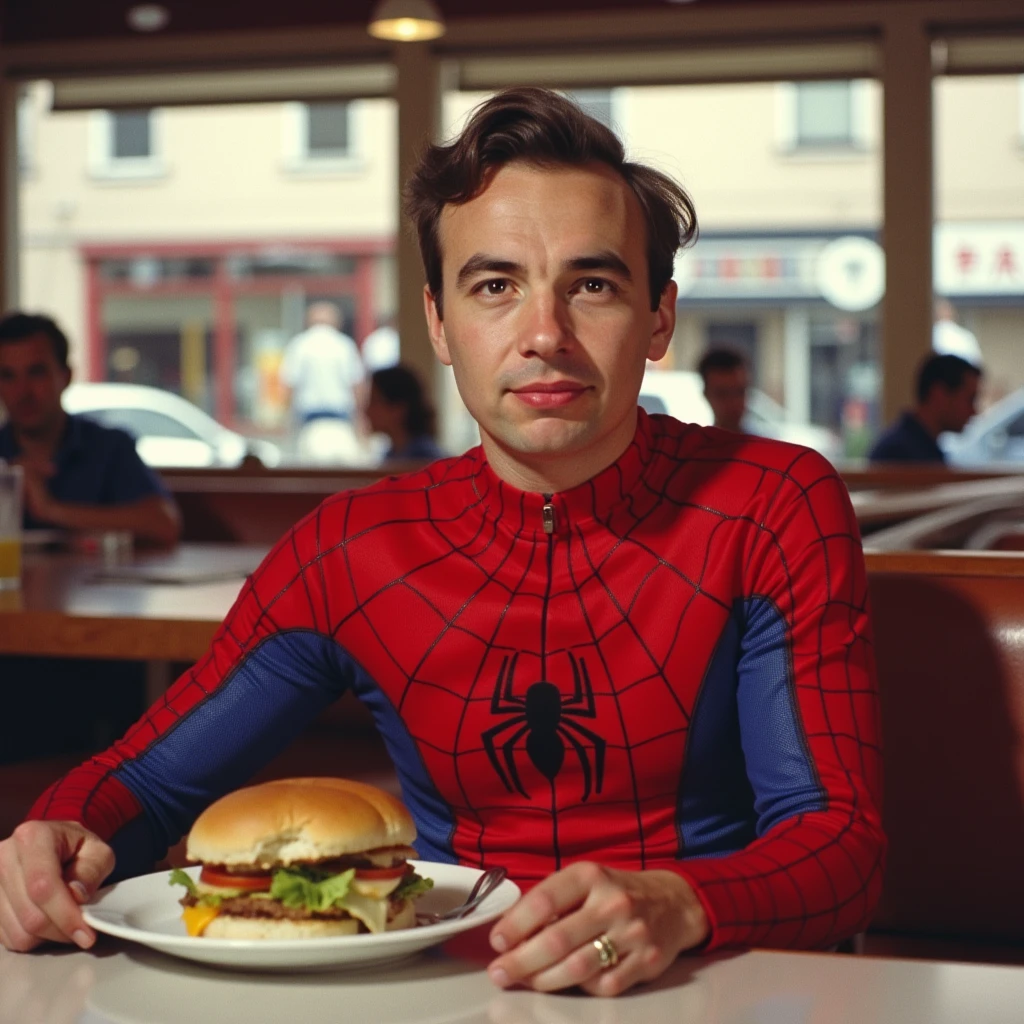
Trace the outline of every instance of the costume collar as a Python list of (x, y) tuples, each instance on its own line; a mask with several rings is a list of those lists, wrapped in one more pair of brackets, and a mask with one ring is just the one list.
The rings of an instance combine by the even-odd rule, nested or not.
[(499, 478), (487, 461), (481, 445), (472, 454), (477, 462), (470, 480), (488, 517), (496, 519), (502, 527), (515, 533), (565, 535), (585, 521), (595, 520), (607, 523), (616, 511), (628, 503), (648, 465), (652, 454), (652, 432), (650, 420), (642, 408), (638, 408), (638, 423), (632, 442), (618, 459), (591, 479), (571, 489), (549, 495), (519, 490)]

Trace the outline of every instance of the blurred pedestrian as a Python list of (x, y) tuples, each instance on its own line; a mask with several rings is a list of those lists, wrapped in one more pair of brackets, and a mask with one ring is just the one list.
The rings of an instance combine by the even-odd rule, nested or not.
[(371, 429), (375, 432), (387, 435), (391, 443), (384, 456), (386, 460), (431, 460), (443, 457), (444, 453), (435, 440), (435, 413), (428, 400), (420, 378), (413, 370), (400, 364), (374, 372), (371, 378), (370, 394), (366, 412)]
[(713, 425), (722, 429), (744, 433), (750, 432), (745, 424), (747, 392), (749, 385), (749, 371), (746, 359), (740, 352), (730, 348), (718, 347), (707, 350), (699, 361), (697, 369), (703, 381), (705, 397), (711, 407), (714, 418)]
[(361, 462), (362, 446), (356, 429), (355, 418), (362, 399), (366, 374), (357, 345), (351, 337), (341, 331), (341, 317), (337, 306), (330, 302), (314, 302), (307, 311), (307, 328), (287, 344), (281, 366), (281, 381), (289, 390), (292, 413), (299, 427), (298, 452), (301, 462), (327, 463)]
[(937, 440), (942, 432), (960, 433), (976, 412), (976, 405), (982, 370), (956, 355), (931, 355), (920, 365), (916, 385), (916, 403), (913, 409), (903, 412), (898, 420), (881, 435), (869, 454), (869, 460), (880, 462), (920, 462), (945, 463), (945, 455)]

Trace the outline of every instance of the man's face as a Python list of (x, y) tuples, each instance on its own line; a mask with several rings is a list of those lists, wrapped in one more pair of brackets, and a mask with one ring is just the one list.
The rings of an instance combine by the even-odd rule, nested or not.
[(632, 440), (636, 421), (636, 402), (647, 359), (664, 356), (675, 324), (675, 284), (668, 285), (656, 311), (650, 309), (645, 223), (638, 201), (621, 178), (605, 166), (540, 168), (515, 162), (498, 169), (482, 193), (463, 205), (445, 207), (439, 225), (444, 286), (443, 322), (428, 288), (425, 305), (433, 345), (440, 360), (453, 367), (460, 394), (478, 424), (489, 459), (536, 474), (555, 461), (578, 468), (582, 481), (614, 461)]
[(746, 368), (741, 366), (731, 370), (709, 370), (706, 375), (704, 394), (713, 412), (715, 425), (729, 430), (738, 431), (742, 430), (742, 421), (746, 411), (746, 396), (749, 382)]
[(953, 389), (947, 389), (939, 385), (936, 390), (942, 396), (941, 415), (942, 430), (959, 433), (977, 413), (977, 400), (980, 382), (979, 374), (966, 373), (960, 387)]
[(70, 380), (70, 371), (59, 364), (53, 352), (50, 340), (44, 334), (36, 334), (22, 340), (0, 343), (0, 401), (6, 409), (11, 422), (17, 430), (30, 435), (48, 430), (58, 421), (62, 413), (60, 397)]

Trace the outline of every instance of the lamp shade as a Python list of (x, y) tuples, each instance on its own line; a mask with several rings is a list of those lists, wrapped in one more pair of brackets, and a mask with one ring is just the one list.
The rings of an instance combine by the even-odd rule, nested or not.
[(445, 24), (440, 11), (432, 0), (379, 0), (371, 14), (368, 31), (373, 37), (393, 41), (422, 41), (437, 38), (445, 32)]

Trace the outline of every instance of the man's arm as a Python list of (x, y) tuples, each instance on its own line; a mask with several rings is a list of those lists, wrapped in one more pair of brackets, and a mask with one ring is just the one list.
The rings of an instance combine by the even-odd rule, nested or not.
[[(333, 638), (317, 559), (322, 547), (318, 529), (325, 519), (332, 536), (340, 535), (339, 521), (321, 506), (280, 542), (246, 583), (204, 658), (177, 681), (121, 739), (62, 778), (39, 797), (16, 835), (0, 843), (0, 941), (10, 948), (29, 949), (45, 938), (92, 943), (76, 909), (100, 883), (148, 871), (185, 832), (208, 803), (244, 784), (347, 688), (359, 668)], [(71, 884), (78, 879), (86, 885), (80, 892)], [(87, 863), (80, 872), (76, 865), (84, 857)]]
[(78, 531), (97, 531), (120, 530), (129, 531), (139, 540), (165, 546), (174, 545), (180, 537), (181, 527), (180, 513), (172, 499), (164, 494), (153, 494), (122, 504), (103, 505), (59, 501), (51, 496), (41, 475), (28, 469), (24, 477), (24, 492), (26, 507), (33, 517), (63, 529)]
[(886, 841), (881, 826), (881, 743), (875, 667), (867, 604), (867, 581), (858, 529), (845, 486), (830, 465), (817, 454), (805, 452), (787, 469), (772, 507), (761, 520), (758, 541), (748, 560), (748, 611), (739, 669), (738, 701), (742, 744), (758, 816), (757, 839), (744, 850), (727, 856), (683, 861), (679, 870), (699, 895), (711, 924), (708, 947), (757, 945), (804, 948), (824, 948), (865, 928), (880, 895)]

